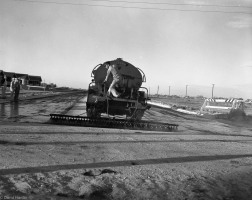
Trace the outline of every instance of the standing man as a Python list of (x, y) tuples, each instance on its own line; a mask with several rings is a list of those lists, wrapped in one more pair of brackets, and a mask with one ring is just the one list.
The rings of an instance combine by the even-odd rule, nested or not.
[(2, 98), (5, 99), (6, 99), (6, 95), (7, 81), (7, 77), (8, 76), (4, 75), (4, 82), (2, 86)]
[(4, 81), (5, 83), (4, 75), (3, 71), (0, 71), (0, 88), (2, 88), (2, 98), (3, 96), (3, 91)]
[(120, 95), (121, 94), (117, 92), (115, 88), (116, 84), (118, 84), (121, 80), (122, 82), (122, 77), (120, 71), (121, 67), (119, 66), (119, 62), (122, 60), (118, 58), (115, 62), (109, 62), (105, 63), (105, 66), (107, 70), (107, 74), (105, 79), (104, 82), (105, 83), (106, 83), (110, 74), (111, 73), (113, 77), (113, 80), (108, 90), (108, 95), (111, 95), (111, 92), (114, 97), (119, 97)]
[(11, 101), (12, 100), (15, 90), (15, 78), (13, 78), (11, 79), (10, 88), (10, 94), (11, 92), (10, 96)]
[(15, 77), (14, 86), (14, 101), (18, 101), (19, 94), (20, 90), (20, 81), (16, 78)]

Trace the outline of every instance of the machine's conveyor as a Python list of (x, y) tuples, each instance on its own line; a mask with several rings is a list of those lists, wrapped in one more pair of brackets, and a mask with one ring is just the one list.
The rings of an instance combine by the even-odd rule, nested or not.
[(63, 115), (59, 114), (50, 114), (51, 120), (50, 118), (50, 123), (54, 124), (67, 125), (78, 126), (91, 127), (112, 128), (121, 128), (137, 130), (147, 130), (154, 131), (152, 130), (159, 131), (167, 131), (165, 132), (175, 131), (178, 129), (178, 125), (176, 124), (163, 123), (146, 121), (131, 121), (124, 119), (119, 119), (99, 118), (91, 118), (80, 116)]

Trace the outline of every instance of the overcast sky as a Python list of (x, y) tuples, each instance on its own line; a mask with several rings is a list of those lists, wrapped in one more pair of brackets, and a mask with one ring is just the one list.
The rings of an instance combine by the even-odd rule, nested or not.
[(196, 0), (191, 1), (165, 0), (156, 1), (152, 0), (147, 0), (142, 3), (128, 3), (133, 0), (117, 2), (108, 1), (68, 0), (0, 0), (0, 70), (9, 71), (42, 76), (43, 81), (55, 83), (59, 86), (66, 86), (78, 88), (87, 88), (91, 79), (90, 75), (92, 70), (97, 64), (120, 57), (143, 70), (148, 80), (143, 86), (150, 88), (151, 93), (156, 93), (159, 84), (159, 93), (168, 94), (171, 85), (171, 94), (184, 95), (186, 86), (188, 85), (188, 95), (198, 95), (211, 96), (212, 84), (215, 84), (215, 96), (252, 98), (252, 0)]

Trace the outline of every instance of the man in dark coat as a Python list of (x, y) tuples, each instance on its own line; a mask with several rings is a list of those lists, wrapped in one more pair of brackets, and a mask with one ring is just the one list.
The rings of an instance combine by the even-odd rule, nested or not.
[(5, 92), (6, 90), (7, 80), (6, 75), (4, 75), (3, 71), (0, 71), (0, 87), (2, 90), (2, 98), (6, 98)]
[(20, 83), (18, 79), (16, 78), (15, 77), (14, 86), (14, 101), (18, 101), (19, 94), (20, 90)]

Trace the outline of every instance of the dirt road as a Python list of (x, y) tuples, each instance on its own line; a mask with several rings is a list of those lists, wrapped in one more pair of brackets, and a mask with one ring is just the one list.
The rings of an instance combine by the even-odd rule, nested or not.
[[(19, 103), (17, 113), (11, 112), (11, 105), (6, 105), (0, 120), (0, 199), (114, 199), (219, 199), (223, 200), (234, 199), (252, 199), (252, 128), (249, 122), (239, 122), (217, 121), (186, 115), (175, 114), (171, 115), (165, 110), (154, 108), (145, 113), (144, 118), (154, 120), (179, 124), (179, 131), (166, 133), (162, 132), (125, 130), (121, 129), (102, 129), (96, 128), (63, 126), (43, 124), (48, 118), (48, 114), (54, 112), (60, 113), (85, 114), (85, 99), (76, 97), (69, 97), (38, 100)], [(77, 98), (78, 102), (73, 106)]]

